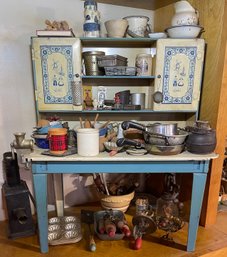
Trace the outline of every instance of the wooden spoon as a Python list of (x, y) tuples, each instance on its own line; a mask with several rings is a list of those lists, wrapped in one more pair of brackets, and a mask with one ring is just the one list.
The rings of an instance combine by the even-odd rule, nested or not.
[(97, 113), (94, 120), (93, 125), (94, 128), (95, 126), (95, 125), (99, 116), (99, 113)]
[(84, 127), (85, 128), (91, 128), (92, 127), (91, 124), (90, 120), (86, 119), (85, 118)]
[(80, 123), (80, 127), (83, 128), (83, 122), (81, 117), (79, 117)]
[(110, 120), (109, 120), (103, 124), (99, 129), (106, 128), (107, 126), (110, 122)]

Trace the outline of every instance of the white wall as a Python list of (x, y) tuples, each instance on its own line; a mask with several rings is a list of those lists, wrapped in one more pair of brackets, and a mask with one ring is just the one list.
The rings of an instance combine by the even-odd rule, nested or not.
[[(13, 133), (18, 132), (26, 132), (26, 137), (29, 139), (36, 122), (31, 64), (30, 51), (29, 47), (30, 43), (30, 37), (35, 35), (35, 30), (45, 28), (44, 19), (55, 20), (66, 20), (77, 36), (82, 36), (83, 12), (83, 6), (84, 2), (79, 0), (68, 0), (64, 1), (56, 0), (47, 0), (49, 1), (39, 0), (34, 1), (26, 0), (8, 0), (1, 3), (0, 27), (0, 87), (1, 91), (0, 98), (0, 161), (2, 162), (3, 153), (10, 150), (10, 144), (14, 138)], [(151, 17), (152, 13), (151, 11), (110, 5), (98, 4), (98, 8), (101, 14), (102, 27), (102, 31), (105, 32), (103, 22), (110, 19), (119, 18), (130, 15), (145, 15)], [(68, 196), (70, 205), (82, 198), (72, 192), (83, 189), (78, 179), (72, 179), (72, 176), (67, 176), (65, 180), (65, 186)], [(21, 169), (21, 178), (27, 181), (30, 188), (32, 187), (31, 176), (31, 172), (28, 170)], [(0, 211), (0, 220), (5, 219), (5, 210), (1, 206)], [(2, 167), (0, 164), (0, 180), (1, 186), (4, 181)], [(87, 191), (88, 199), (90, 194)], [(0, 202), (2, 206), (2, 196)], [(87, 197), (83, 197), (84, 202)]]

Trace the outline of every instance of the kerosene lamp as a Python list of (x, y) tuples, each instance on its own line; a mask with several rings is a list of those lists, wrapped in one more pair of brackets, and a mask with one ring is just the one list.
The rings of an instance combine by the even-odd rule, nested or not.
[(172, 238), (168, 236), (171, 233), (176, 232), (183, 227), (184, 223), (181, 217), (180, 218), (180, 213), (183, 207), (183, 203), (179, 203), (177, 196), (178, 198), (180, 186), (176, 184), (176, 178), (175, 174), (170, 173), (172, 174), (166, 174), (165, 177), (165, 186), (164, 191), (160, 198), (159, 197), (157, 201), (156, 212), (156, 219), (157, 227), (162, 230), (166, 231), (166, 235), (163, 236), (163, 239), (172, 240)]

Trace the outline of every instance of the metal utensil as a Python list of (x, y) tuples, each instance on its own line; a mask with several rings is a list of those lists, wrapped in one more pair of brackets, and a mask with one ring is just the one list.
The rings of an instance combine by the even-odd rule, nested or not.
[(125, 121), (123, 122), (122, 123), (122, 128), (125, 130), (130, 128), (134, 128), (149, 133), (154, 133), (164, 135), (168, 135), (168, 136), (177, 134), (177, 123), (167, 124), (156, 123), (145, 126), (145, 125), (136, 122), (130, 121)]
[(94, 212), (89, 210), (86, 210), (82, 209), (81, 212), (81, 221), (87, 224), (89, 228), (89, 250), (93, 252), (96, 251), (96, 243), (95, 243), (93, 234), (91, 228), (91, 224), (94, 224)]
[(144, 144), (140, 142), (124, 138), (121, 138), (117, 140), (116, 144), (119, 146), (129, 145), (134, 146), (137, 148), (145, 148), (150, 154), (161, 155), (175, 155), (180, 153), (184, 150), (184, 146), (183, 144), (179, 145), (165, 146), (167, 145), (158, 145)]

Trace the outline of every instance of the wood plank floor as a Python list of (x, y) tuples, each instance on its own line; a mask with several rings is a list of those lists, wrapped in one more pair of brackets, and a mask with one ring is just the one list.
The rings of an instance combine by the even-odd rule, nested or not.
[[(187, 225), (182, 229), (173, 235), (174, 241), (176, 243), (169, 245), (160, 244), (160, 237), (163, 233), (159, 231), (151, 235), (145, 235), (141, 249), (136, 251), (130, 248), (131, 243), (130, 240), (110, 241), (102, 241), (97, 238), (95, 238), (97, 246), (96, 252), (89, 252), (87, 249), (87, 241), (84, 237), (80, 242), (73, 244), (53, 246), (49, 246), (49, 252), (46, 254), (40, 254), (39, 244), (37, 235), (12, 240), (7, 238), (7, 230), (8, 226), (7, 222), (0, 222), (0, 257), (36, 257), (40, 256), (55, 257), (87, 257), (91, 256), (102, 257), (139, 257), (137, 256), (146, 257), (194, 257), (198, 256), (211, 257), (227, 257), (227, 211), (219, 211), (216, 224), (207, 228), (199, 227), (199, 228), (196, 246), (196, 250), (192, 253), (186, 252), (185, 247), (187, 239)], [(79, 215), (79, 207), (67, 209), (65, 215)], [(129, 222), (132, 217), (128, 211), (126, 217)], [(85, 229), (84, 224), (82, 229)]]

